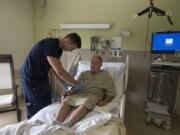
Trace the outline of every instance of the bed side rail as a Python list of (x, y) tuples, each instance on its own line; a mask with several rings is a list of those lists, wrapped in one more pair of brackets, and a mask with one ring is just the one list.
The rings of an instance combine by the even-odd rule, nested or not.
[(74, 76), (76, 72), (77, 67), (79, 60), (81, 60), (82, 59), (80, 53), (77, 53), (72, 60), (72, 61), (68, 67), (67, 71), (74, 77)]
[(126, 99), (126, 95), (124, 94), (123, 93), (121, 100), (120, 101), (119, 110), (120, 108), (119, 113), (119, 118), (123, 120), (124, 122), (125, 112)]
[(129, 71), (129, 55), (127, 55), (126, 58), (125, 64), (125, 68), (124, 81), (124, 91), (126, 94), (127, 90), (128, 81)]

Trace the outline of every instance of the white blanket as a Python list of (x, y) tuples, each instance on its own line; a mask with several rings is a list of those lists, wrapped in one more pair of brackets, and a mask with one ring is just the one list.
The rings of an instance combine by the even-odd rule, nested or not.
[(48, 124), (38, 120), (34, 122), (31, 122), (27, 120), (25, 121), (23, 121), (19, 123), (15, 124), (8, 125), (1, 129), (0, 130), (0, 135), (53, 135), (51, 134), (56, 135), (74, 135), (72, 130), (69, 128), (64, 127), (59, 125), (56, 125)]
[(1, 129), (0, 130), (0, 135), (53, 135), (85, 135), (96, 134), (110, 135), (116, 135), (121, 134), (119, 135), (124, 135), (125, 128), (124, 127), (123, 122), (122, 122), (117, 118), (113, 117), (111, 114), (107, 113), (99, 113), (98, 115), (90, 114), (88, 115), (91, 115), (87, 118), (82, 119), (81, 121), (77, 123), (71, 128), (64, 127), (59, 125), (53, 125), (49, 123), (45, 123), (39, 120), (33, 121), (27, 120), (20, 123), (8, 125)]

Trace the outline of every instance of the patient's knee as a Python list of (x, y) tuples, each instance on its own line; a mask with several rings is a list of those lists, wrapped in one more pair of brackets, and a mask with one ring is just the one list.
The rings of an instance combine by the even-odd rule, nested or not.
[(89, 111), (89, 110), (87, 106), (82, 104), (82, 105), (79, 106), (79, 108), (85, 110), (85, 111)]

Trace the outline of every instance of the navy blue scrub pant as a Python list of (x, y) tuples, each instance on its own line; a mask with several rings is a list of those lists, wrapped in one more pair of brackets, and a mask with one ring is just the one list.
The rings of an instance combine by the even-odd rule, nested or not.
[(36, 80), (33, 80), (21, 79), (22, 86), (24, 98), (25, 98), (27, 113), (27, 118), (29, 119), (41, 109), (51, 104), (51, 87), (50, 87), (48, 79), (35, 81)]

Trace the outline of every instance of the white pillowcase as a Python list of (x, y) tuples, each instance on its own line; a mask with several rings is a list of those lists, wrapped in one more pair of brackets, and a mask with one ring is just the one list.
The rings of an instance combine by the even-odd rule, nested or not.
[[(123, 74), (125, 69), (125, 64), (120, 62), (103, 62), (103, 64), (101, 68), (101, 69), (106, 71), (111, 75), (113, 79), (118, 79), (116, 78), (122, 77)], [(88, 70), (90, 70), (90, 62), (88, 61), (79, 61), (75, 76), (75, 77), (73, 78), (78, 79), (79, 76), (81, 72)]]

